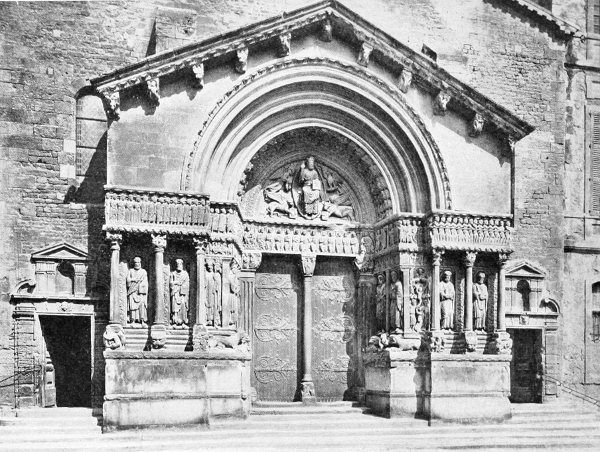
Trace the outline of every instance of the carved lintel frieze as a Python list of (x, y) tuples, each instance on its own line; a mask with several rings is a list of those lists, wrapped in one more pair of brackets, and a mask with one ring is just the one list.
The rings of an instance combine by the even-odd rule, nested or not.
[(290, 55), (291, 49), (291, 33), (287, 32), (282, 34), (278, 36), (279, 41), (279, 45), (278, 54), (279, 57), (286, 57)]
[(313, 276), (316, 263), (316, 255), (314, 254), (302, 254), (301, 257), (302, 269), (304, 277), (305, 276)]
[(480, 135), (483, 129), (485, 122), (485, 120), (481, 114), (477, 113), (476, 113), (469, 125), (469, 136), (474, 137), (476, 137)]
[(249, 52), (247, 47), (237, 49), (236, 54), (235, 71), (243, 75), (247, 70), (247, 66), (248, 56)]
[(398, 79), (398, 87), (403, 93), (407, 93), (412, 83), (413, 75), (413, 73), (409, 68), (405, 67), (402, 71)]
[(120, 93), (118, 89), (113, 89), (102, 92), (105, 102), (105, 108), (107, 115), (110, 119), (118, 120), (120, 116)]
[(108, 232), (106, 234), (106, 241), (110, 243), (111, 249), (112, 250), (119, 250), (123, 239), (122, 234), (118, 233)]
[(151, 77), (146, 80), (147, 93), (149, 101), (152, 106), (158, 106), (160, 102), (160, 83), (158, 77)]
[(358, 64), (367, 67), (369, 63), (370, 56), (373, 50), (373, 46), (372, 45), (368, 43), (363, 41), (360, 48), (357, 60)]
[(331, 42), (332, 38), (332, 24), (330, 19), (326, 19), (323, 23), (322, 25), (322, 29), (320, 35), (320, 39), (325, 42)]
[(159, 252), (164, 251), (167, 245), (167, 239), (166, 235), (164, 235), (152, 234), (152, 245), (155, 251), (155, 252)]
[(475, 252), (466, 252), (465, 255), (464, 259), (464, 263), (466, 267), (473, 267), (474, 264), (477, 256), (477, 253)]
[(196, 63), (191, 66), (194, 75), (195, 81), (195, 87), (198, 89), (202, 89), (204, 86), (204, 63), (200, 61)]
[(260, 265), (262, 260), (262, 252), (243, 252), (242, 257), (242, 270), (249, 271), (256, 271)]
[(433, 107), (433, 112), (435, 115), (444, 116), (447, 110), (447, 105), (451, 98), (450, 94), (442, 90), (437, 95), (434, 100)]

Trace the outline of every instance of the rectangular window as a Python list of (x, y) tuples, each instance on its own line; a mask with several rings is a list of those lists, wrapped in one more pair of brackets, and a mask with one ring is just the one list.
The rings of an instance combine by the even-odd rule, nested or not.
[(599, 342), (600, 340), (600, 311), (593, 311), (592, 316), (592, 334), (591, 332), (593, 342)]
[(587, 145), (589, 152), (589, 175), (590, 215), (600, 215), (600, 107), (596, 106), (588, 106), (587, 127)]

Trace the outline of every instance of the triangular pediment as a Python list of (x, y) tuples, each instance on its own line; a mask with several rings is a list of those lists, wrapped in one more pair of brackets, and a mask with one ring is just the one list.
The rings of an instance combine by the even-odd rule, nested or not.
[(541, 267), (535, 264), (525, 260), (520, 260), (507, 265), (506, 270), (506, 276), (508, 277), (528, 279), (542, 279), (547, 276), (547, 272)]
[(187, 45), (150, 56), (136, 63), (119, 69), (90, 81), (96, 90), (103, 95), (109, 115), (118, 120), (121, 90), (141, 84), (146, 84), (148, 95), (153, 104), (158, 105), (160, 98), (160, 77), (179, 71), (190, 71), (197, 81), (198, 90), (204, 86), (204, 66), (231, 61), (236, 72), (243, 74), (254, 49), (274, 46), (273, 58), (286, 58), (294, 55), (294, 37), (313, 34), (325, 41), (334, 39), (339, 40), (356, 49), (356, 65), (368, 68), (369, 62), (375, 61), (389, 71), (397, 81), (395, 86), (401, 91), (406, 92), (408, 83), (430, 94), (442, 108), (454, 111), (481, 129), (484, 123), (489, 131), (500, 131), (512, 141), (517, 141), (533, 131), (533, 127), (506, 109), (450, 74), (436, 63), (434, 59), (403, 44), (338, 2), (329, 0), (296, 10), (258, 23), (199, 42)]
[(32, 261), (48, 260), (53, 261), (86, 261), (90, 259), (88, 253), (66, 242), (62, 242), (48, 247), (33, 253), (32, 256)]

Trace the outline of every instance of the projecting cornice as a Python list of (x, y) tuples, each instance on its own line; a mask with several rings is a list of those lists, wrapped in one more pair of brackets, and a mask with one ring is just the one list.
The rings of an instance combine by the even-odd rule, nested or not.
[(396, 85), (399, 91), (406, 92), (412, 85), (418, 85), (433, 96), (436, 114), (444, 114), (448, 108), (457, 112), (470, 121), (476, 118), (477, 122), (506, 133), (512, 140), (517, 141), (534, 130), (532, 126), (501, 106), (451, 75), (430, 58), (414, 51), (390, 36), (338, 2), (329, 0), (263, 21), (204, 41), (154, 55), (90, 81), (104, 97), (109, 115), (118, 120), (119, 115), (120, 91), (133, 86), (145, 84), (149, 99), (155, 107), (160, 101), (159, 77), (178, 71), (187, 70), (195, 76), (199, 90), (204, 86), (204, 66), (207, 61), (218, 58), (231, 59), (234, 63), (232, 67), (238, 73), (245, 73), (249, 54), (255, 46), (273, 45), (275, 58), (287, 57), (293, 53), (293, 36), (315, 33), (322, 41), (328, 42), (334, 37), (356, 48), (356, 64), (367, 68), (375, 61), (389, 70), (397, 79)]

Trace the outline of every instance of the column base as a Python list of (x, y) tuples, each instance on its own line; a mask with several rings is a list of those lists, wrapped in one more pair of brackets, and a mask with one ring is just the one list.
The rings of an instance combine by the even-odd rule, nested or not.
[(316, 405), (315, 387), (313, 381), (303, 381), (300, 388), (301, 394), (301, 401), (306, 405)]
[(126, 344), (126, 337), (123, 328), (120, 324), (108, 324), (103, 335), (104, 348), (108, 349), (115, 350), (123, 348)]
[(464, 331), (463, 333), (463, 337), (465, 349), (466, 352), (475, 352), (477, 347), (478, 339), (477, 333), (474, 331)]
[(150, 333), (152, 346), (153, 349), (160, 349), (165, 347), (167, 341), (166, 326), (161, 324), (151, 325)]
[(193, 349), (196, 351), (207, 351), (209, 347), (208, 346), (208, 342), (209, 334), (206, 325), (193, 325)]

